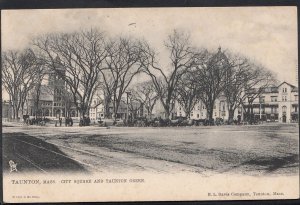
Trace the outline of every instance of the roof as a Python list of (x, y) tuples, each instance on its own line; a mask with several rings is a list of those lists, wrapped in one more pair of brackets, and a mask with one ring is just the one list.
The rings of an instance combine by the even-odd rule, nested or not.
[[(281, 85), (285, 84), (289, 85), (292, 89), (291, 88), (291, 92), (298, 92), (298, 87), (295, 86), (291, 84), (284, 81), (285, 82), (283, 82), (277, 86), (272, 86), (264, 88), (263, 94), (264, 93), (278, 93), (278, 90)], [(251, 88), (253, 89), (249, 89), (248, 93), (253, 93), (253, 94), (258, 92), (260, 90), (257, 88)]]
[(298, 87), (293, 87), (295, 88), (292, 88), (291, 92), (298, 92)]
[(289, 85), (292, 89), (291, 88), (291, 92), (298, 92), (298, 87), (295, 86), (291, 84), (284, 81), (284, 82), (281, 83), (278, 87), (279, 87), (284, 84), (285, 84)]
[(264, 89), (264, 93), (278, 93), (278, 87), (271, 86), (273, 87), (268, 87)]
[(283, 82), (279, 85), (277, 86), (279, 87), (284, 84), (286, 84), (292, 87), (293, 88), (297, 87), (293, 85), (289, 83), (288, 83), (285, 81)]
[[(278, 88), (276, 87), (266, 87), (262, 93), (278, 93)], [(252, 88), (248, 90), (249, 95), (250, 94), (254, 94), (260, 92), (259, 88)]]
[(219, 47), (218, 50), (218, 52), (212, 56), (211, 60), (210, 58), (210, 63), (214, 63), (219, 61), (224, 60), (227, 65), (229, 63), (228, 60), (227, 56), (224, 54), (225, 53), (221, 51), (221, 47)]

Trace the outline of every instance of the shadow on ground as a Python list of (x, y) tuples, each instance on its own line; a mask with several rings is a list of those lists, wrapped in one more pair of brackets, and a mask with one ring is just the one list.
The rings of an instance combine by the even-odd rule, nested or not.
[(257, 159), (253, 160), (254, 159), (245, 162), (241, 165), (251, 165), (257, 167), (257, 166), (262, 167), (264, 167), (264, 171), (265, 169), (267, 173), (271, 173), (276, 171), (280, 169), (288, 168), (293, 167), (299, 167), (299, 155), (297, 154), (290, 154), (290, 155), (282, 157), (273, 157)]
[(3, 133), (3, 171), (6, 172), (10, 171), (9, 161), (11, 160), (17, 163), (17, 169), (19, 173), (26, 172), (32, 172), (36, 171), (41, 172), (88, 172), (82, 165), (75, 161), (65, 156), (68, 156), (63, 152), (56, 146), (48, 143), (42, 140), (32, 136), (22, 133)]

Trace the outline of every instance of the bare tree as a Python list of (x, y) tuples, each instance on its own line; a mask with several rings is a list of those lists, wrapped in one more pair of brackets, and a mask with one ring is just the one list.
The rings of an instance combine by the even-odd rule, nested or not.
[(103, 80), (103, 84), (105, 87), (105, 99), (106, 109), (108, 109), (107, 107), (111, 102), (113, 105), (113, 116), (116, 120), (118, 110), (121, 102), (122, 97), (125, 92), (135, 76), (141, 72), (142, 67), (139, 62), (141, 57), (141, 50), (139, 46), (140, 44), (135, 40), (127, 38), (120, 38), (116, 40), (112, 40), (106, 45), (107, 57), (105, 58), (106, 66), (106, 70), (102, 71)]
[(92, 30), (70, 33), (50, 34), (34, 39), (33, 44), (39, 53), (39, 57), (48, 68), (56, 73), (60, 78), (64, 80), (71, 94), (72, 92), (73, 102), (82, 117), (88, 114), (89, 110), (94, 94), (100, 85), (100, 72), (103, 66), (104, 59), (106, 58), (105, 39), (103, 34), (97, 30), (91, 29)]
[(176, 92), (177, 94), (177, 100), (180, 105), (183, 109), (187, 118), (189, 118), (191, 113), (195, 106), (199, 101), (198, 96), (199, 91), (198, 90), (197, 83), (196, 83), (192, 80), (193, 78), (194, 73), (195, 72), (191, 71), (183, 75), (179, 81), (178, 84)]
[(33, 102), (33, 112), (36, 118), (42, 115), (42, 111), (40, 107), (40, 97), (42, 93), (40, 92), (45, 92), (48, 94), (53, 94), (53, 90), (49, 88), (45, 89), (42, 90), (42, 82), (46, 74), (47, 69), (43, 66), (39, 66), (36, 70), (35, 80), (33, 84), (34, 86), (31, 93), (30, 92)]
[(164, 43), (169, 53), (169, 58), (171, 62), (170, 68), (164, 68), (159, 65), (157, 61), (157, 56), (154, 50), (144, 41), (143, 47), (145, 56), (142, 59), (142, 64), (144, 65), (145, 71), (151, 78), (157, 93), (164, 108), (165, 112), (165, 117), (170, 118), (171, 113), (174, 108), (176, 92), (175, 92), (179, 81), (182, 75), (186, 73), (189, 69), (195, 66), (195, 59), (198, 54), (195, 49), (190, 44), (189, 36), (183, 33), (174, 30), (173, 34), (168, 36), (168, 40)]
[(10, 97), (12, 103), (13, 113), (13, 119), (19, 118), (19, 112), (21, 108), (23, 114), (24, 107), (27, 97), (29, 93), (34, 87), (38, 75), (39, 65), (37, 62), (35, 55), (31, 50), (28, 49), (24, 51), (8, 51), (2, 53), (2, 82), (5, 89), (8, 93)]
[(278, 82), (273, 72), (260, 65), (253, 65), (253, 67), (249, 76), (251, 76), (250, 77), (245, 86), (244, 91), (244, 95), (241, 101), (243, 108), (245, 107), (244, 103), (247, 98), (248, 105), (247, 114), (247, 120), (251, 122), (252, 124), (253, 118), (253, 104), (254, 100), (261, 96), (262, 93), (264, 93), (267, 87), (273, 86), (278, 83)]
[(214, 53), (204, 52), (201, 59), (197, 62), (198, 66), (197, 72), (194, 72), (193, 81), (197, 83), (198, 91), (198, 96), (201, 101), (205, 104), (207, 111), (207, 117), (210, 121), (213, 117), (213, 110), (216, 99), (220, 96), (224, 89), (225, 82), (223, 77), (226, 71), (229, 66), (229, 63), (227, 58), (219, 47), (218, 53)]
[(146, 81), (135, 85), (133, 89), (131, 89), (131, 93), (132, 99), (136, 100), (137, 101), (147, 110), (147, 114), (148, 118), (152, 119), (152, 112), (155, 105), (159, 97), (157, 94), (155, 87), (152, 81)]
[(71, 115), (72, 107), (74, 106), (72, 93), (68, 90), (67, 89), (63, 89), (61, 95), (63, 103), (64, 101), (65, 113), (65, 117), (70, 117)]
[(231, 66), (228, 67), (224, 76), (225, 81), (225, 85), (224, 94), (226, 98), (229, 114), (228, 123), (232, 123), (235, 111), (247, 98), (250, 106), (256, 98), (264, 91), (264, 89), (274, 83), (275, 83), (275, 78), (272, 72), (261, 66), (256, 65), (248, 60), (248, 59), (239, 55), (233, 55), (227, 54)]
[(224, 94), (226, 98), (227, 106), (229, 114), (228, 119), (228, 123), (231, 124), (233, 120), (235, 110), (238, 108), (245, 99), (245, 90), (247, 85), (253, 78), (252, 74), (255, 74), (252, 72), (252, 68), (251, 64), (247, 58), (239, 56), (240, 55), (233, 55), (227, 54), (230, 64), (230, 66), (228, 67), (224, 76), (225, 84)]
[(116, 81), (113, 80), (113, 76), (111, 71), (108, 69), (105, 69), (101, 70), (101, 77), (102, 75), (101, 82), (101, 86), (100, 86), (103, 92), (103, 99), (102, 99), (104, 107), (104, 114), (105, 118), (111, 118), (112, 116), (110, 110), (110, 106), (112, 101), (113, 91), (116, 86), (115, 85)]
[(134, 98), (133, 94), (129, 95), (129, 100), (128, 104), (129, 112), (131, 117), (131, 121), (137, 118), (137, 117), (141, 117), (141, 109), (143, 108), (143, 104), (141, 102)]

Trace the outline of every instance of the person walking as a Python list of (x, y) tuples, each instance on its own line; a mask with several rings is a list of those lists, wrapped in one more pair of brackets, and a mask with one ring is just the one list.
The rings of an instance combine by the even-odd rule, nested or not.
[(59, 123), (61, 127), (62, 125), (62, 118), (59, 118)]

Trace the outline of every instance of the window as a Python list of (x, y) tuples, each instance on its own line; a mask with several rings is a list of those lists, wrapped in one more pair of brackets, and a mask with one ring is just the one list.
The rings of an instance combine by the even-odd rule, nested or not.
[(286, 114), (287, 111), (287, 107), (285, 106), (283, 106), (282, 109), (283, 114)]
[(271, 96), (271, 102), (277, 102), (277, 96)]
[(259, 98), (259, 102), (262, 103), (266, 102), (265, 101), (265, 97), (263, 96), (262, 96)]
[(295, 101), (298, 101), (298, 95), (295, 95)]
[(199, 118), (199, 114), (197, 114), (197, 118)]
[(287, 96), (282, 96), (282, 101), (287, 101)]
[(283, 92), (286, 93), (287, 92), (287, 88), (283, 88)]

